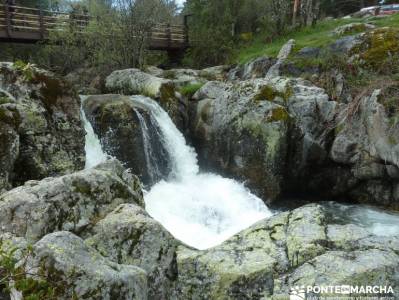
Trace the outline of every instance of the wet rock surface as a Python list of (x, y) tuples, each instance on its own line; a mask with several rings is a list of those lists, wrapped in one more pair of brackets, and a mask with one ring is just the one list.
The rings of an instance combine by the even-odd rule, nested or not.
[[(108, 95), (93, 95), (87, 98), (84, 103), (84, 109), (93, 126), (94, 130), (99, 137), (104, 151), (124, 163), (125, 167), (130, 168), (134, 174), (137, 174), (144, 184), (152, 184), (167, 176), (170, 170), (168, 163), (168, 156), (162, 144), (158, 126), (152, 119), (149, 111), (133, 102), (131, 98), (126, 96), (110, 94)], [(148, 155), (146, 147), (151, 147), (152, 155), (157, 158), (157, 165), (158, 173), (151, 173), (147, 164)]]

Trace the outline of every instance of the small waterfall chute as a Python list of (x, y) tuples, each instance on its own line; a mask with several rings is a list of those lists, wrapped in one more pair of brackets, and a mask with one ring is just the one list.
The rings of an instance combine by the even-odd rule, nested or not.
[[(170, 117), (154, 100), (141, 96), (132, 96), (131, 98), (135, 105), (142, 107), (150, 113), (161, 133), (161, 141), (170, 158), (172, 167), (168, 177), (154, 185), (145, 195), (146, 210), (177, 238), (191, 246), (200, 249), (205, 249), (219, 244), (231, 236), (248, 227), (257, 221), (270, 216), (271, 213), (262, 200), (254, 195), (242, 184), (234, 180), (225, 178), (215, 174), (200, 173), (195, 150), (187, 145), (183, 135), (176, 127)], [(147, 132), (146, 136), (151, 136)]]
[(81, 116), (84, 124), (84, 128), (86, 133), (85, 140), (85, 148), (86, 158), (85, 169), (90, 168), (95, 166), (101, 163), (106, 161), (108, 158), (107, 154), (103, 150), (100, 141), (98, 137), (95, 133), (93, 128), (90, 122), (87, 118), (85, 112), (83, 108), (83, 104), (87, 97), (88, 96), (80, 96), (81, 100)]

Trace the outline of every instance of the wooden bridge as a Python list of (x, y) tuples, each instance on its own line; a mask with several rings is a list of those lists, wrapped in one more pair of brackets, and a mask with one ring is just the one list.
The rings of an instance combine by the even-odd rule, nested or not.
[[(83, 35), (87, 26), (91, 19), (89, 15), (63, 13), (33, 8), (17, 6), (12, 6), (5, 4), (0, 4), (0, 42), (15, 43), (35, 43), (48, 40), (50, 34), (54, 31), (72, 30)], [(177, 52), (185, 50), (189, 45), (187, 19), (186, 17), (183, 25), (156, 24), (149, 35), (149, 39), (148, 46), (150, 50), (164, 50), (170, 52)]]

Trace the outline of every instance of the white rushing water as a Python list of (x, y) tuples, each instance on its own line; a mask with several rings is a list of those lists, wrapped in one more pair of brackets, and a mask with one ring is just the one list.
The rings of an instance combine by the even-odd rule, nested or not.
[(81, 116), (84, 123), (84, 128), (86, 132), (85, 141), (85, 145), (86, 161), (85, 168), (90, 168), (95, 166), (107, 160), (107, 156), (102, 149), (98, 136), (96, 135), (92, 126), (90, 122), (89, 122), (83, 109), (83, 104), (87, 97), (85, 96), (80, 96), (82, 104), (81, 109)]
[(132, 100), (135, 104), (143, 107), (149, 111), (159, 127), (162, 134), (162, 142), (171, 159), (172, 169), (169, 178), (161, 181), (154, 185), (145, 195), (146, 210), (177, 238), (189, 245), (199, 249), (205, 249), (219, 244), (231, 236), (264, 218), (272, 215), (261, 199), (252, 194), (241, 183), (213, 174), (200, 174), (195, 151), (187, 145), (183, 135), (176, 127), (166, 112), (153, 100), (140, 96), (133, 96)]
[(392, 212), (369, 206), (357, 204), (357, 205), (340, 204), (335, 202), (328, 202), (323, 205), (329, 210), (333, 219), (342, 224), (355, 224), (365, 229), (371, 233), (378, 236), (388, 236), (399, 235), (399, 213), (395, 212)]

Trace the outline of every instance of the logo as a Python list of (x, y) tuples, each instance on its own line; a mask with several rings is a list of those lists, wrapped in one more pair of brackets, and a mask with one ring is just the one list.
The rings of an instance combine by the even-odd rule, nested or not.
[(296, 286), (296, 287), (291, 288), (290, 293), (290, 300), (305, 300), (306, 298), (306, 291), (304, 286), (298, 287), (300, 286)]

